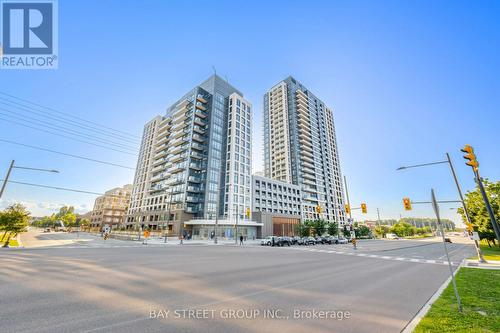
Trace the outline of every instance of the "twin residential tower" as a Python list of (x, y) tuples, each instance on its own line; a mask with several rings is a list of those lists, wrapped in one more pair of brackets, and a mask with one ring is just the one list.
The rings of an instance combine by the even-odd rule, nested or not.
[[(262, 210), (252, 202), (252, 104), (244, 98), (244, 94), (218, 76), (214, 75), (192, 89), (166, 110), (165, 115), (155, 117), (145, 125), (136, 170), (130, 204), (125, 223), (128, 228), (138, 228), (165, 229), (169, 235), (182, 235), (186, 237), (207, 238), (217, 236), (231, 238), (238, 234), (249, 238), (262, 236), (262, 223), (252, 220), (252, 212)], [(321, 218), (341, 224), (345, 222), (343, 191), (332, 112), (328, 107), (294, 79), (289, 76), (264, 95), (265, 176), (276, 180), (297, 185), (302, 197), (296, 207), (302, 219)], [(323, 208), (322, 214), (315, 213), (317, 205)]]

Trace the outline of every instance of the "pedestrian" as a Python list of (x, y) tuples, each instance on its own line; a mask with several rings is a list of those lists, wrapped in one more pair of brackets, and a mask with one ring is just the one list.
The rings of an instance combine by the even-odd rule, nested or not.
[(276, 237), (272, 236), (272, 245), (274, 248), (275, 244), (275, 238)]
[(243, 245), (243, 235), (240, 235), (240, 245)]
[(352, 238), (352, 242), (354, 250), (358, 249), (357, 248), (357, 243), (356, 238)]

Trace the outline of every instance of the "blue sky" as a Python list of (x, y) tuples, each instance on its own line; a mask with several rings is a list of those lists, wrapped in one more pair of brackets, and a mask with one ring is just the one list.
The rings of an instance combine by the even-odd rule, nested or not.
[[(168, 1), (59, 1), (59, 69), (32, 71), (0, 70), (0, 91), (140, 136), (144, 123), (164, 110), (185, 92), (212, 74), (212, 65), (254, 104), (254, 171), (263, 170), (262, 94), (286, 76), (292, 75), (333, 108), (343, 174), (347, 175), (352, 206), (366, 201), (370, 214), (354, 216), (358, 219), (375, 219), (377, 206), (383, 219), (404, 216), (433, 216), (430, 207), (416, 205), (410, 213), (403, 211), (401, 198), (408, 195), (413, 201), (430, 199), (430, 189), (435, 188), (438, 198), (450, 200), (457, 197), (453, 182), (446, 165), (396, 172), (398, 165), (443, 160), (448, 150), (455, 162), (459, 178), (465, 190), (473, 188), (472, 172), (463, 164), (460, 149), (466, 142), (475, 147), (483, 176), (497, 180), (500, 174), (500, 163), (498, 125), (500, 121), (500, 3), (495, 1)], [(133, 181), (133, 171), (68, 158), (48, 153), (0, 143), (0, 172), (4, 173), (11, 158), (20, 165), (60, 169), (60, 175), (14, 170), (11, 179), (99, 192)], [(136, 164), (136, 157), (106, 150), (17, 126), (0, 120), (0, 138), (51, 148), (132, 166)], [(37, 216), (52, 211), (61, 204), (73, 204), (81, 211), (92, 209), (94, 196), (26, 187), (9, 183), (1, 205), (17, 201), (25, 202)], [(458, 205), (442, 206), (443, 216), (458, 220), (452, 209)]]

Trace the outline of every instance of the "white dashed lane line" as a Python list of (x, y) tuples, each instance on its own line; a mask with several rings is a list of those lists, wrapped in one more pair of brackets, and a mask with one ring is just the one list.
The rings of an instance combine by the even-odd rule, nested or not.
[[(288, 248), (283, 249), (306, 251), (311, 252), (324, 253), (344, 255), (348, 255), (369, 258), (381, 259), (386, 260), (403, 261), (407, 262), (428, 264), (447, 265), (447, 261), (424, 259), (413, 258), (397, 257), (382, 255), (362, 253), (348, 252), (330, 250), (324, 250), (311, 248), (292, 247)], [(455, 266), (459, 264), (452, 262), (451, 264)]]

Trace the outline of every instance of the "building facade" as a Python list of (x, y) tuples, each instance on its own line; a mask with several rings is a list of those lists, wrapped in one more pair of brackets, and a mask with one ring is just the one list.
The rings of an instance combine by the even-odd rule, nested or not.
[[(333, 112), (325, 103), (292, 77), (288, 77), (270, 89), (264, 96), (264, 129), (265, 175), (270, 178), (298, 185), (301, 193), (301, 213), (302, 219), (314, 219), (321, 218), (331, 222), (335, 221), (341, 225), (347, 222), (345, 211), (343, 184), (340, 167), (338, 150), (334, 125)], [(321, 213), (317, 212), (316, 206), (321, 206)]]
[(106, 191), (104, 195), (96, 198), (92, 212), (90, 214), (90, 227), (99, 229), (108, 224), (112, 229), (116, 228), (124, 223), (128, 208), (130, 204), (132, 185), (128, 184), (121, 187)]
[[(127, 224), (129, 228), (135, 227), (164, 228), (168, 230), (169, 234), (186, 236), (204, 234), (210, 227), (206, 225), (218, 218), (222, 220), (245, 220), (245, 212), (250, 208), (251, 144), (252, 106), (239, 91), (217, 75), (213, 75), (201, 84), (192, 89), (166, 110), (166, 115), (155, 117), (145, 126), (135, 176), (131, 203), (127, 218)], [(207, 222), (200, 224), (202, 220)]]
[(301, 191), (299, 186), (289, 183), (254, 174), (252, 177), (252, 219), (262, 223), (261, 237), (273, 235), (290, 236), (296, 235), (296, 231), (295, 227), (300, 223), (301, 217)]

